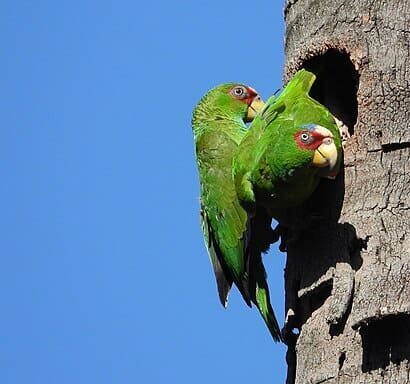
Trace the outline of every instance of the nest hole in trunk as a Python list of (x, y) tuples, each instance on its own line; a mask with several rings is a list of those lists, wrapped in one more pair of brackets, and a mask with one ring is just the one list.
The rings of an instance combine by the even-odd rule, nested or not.
[(354, 133), (354, 127), (356, 123), (358, 114), (357, 92), (359, 83), (359, 75), (352, 62), (348, 53), (334, 48), (331, 48), (323, 54), (307, 59), (302, 66), (315, 74), (317, 78), (310, 92), (310, 96), (328, 108), (333, 115), (344, 123), (348, 128), (351, 137)]

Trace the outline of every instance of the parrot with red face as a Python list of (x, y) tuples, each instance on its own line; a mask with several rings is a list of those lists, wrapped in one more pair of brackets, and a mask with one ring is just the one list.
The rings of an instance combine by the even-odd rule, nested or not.
[(200, 183), (201, 222), (204, 239), (215, 275), (220, 300), (223, 306), (227, 305), (228, 294), (233, 283), (238, 289), (247, 305), (255, 304), (275, 341), (281, 340), (280, 329), (271, 305), (265, 270), (262, 261), (261, 253), (267, 250), (271, 241), (270, 218), (265, 217), (264, 225), (259, 232), (248, 217), (247, 213), (240, 203), (236, 194), (232, 171), (233, 154), (247, 132), (247, 123), (253, 120), (264, 105), (260, 97), (254, 89), (243, 84), (229, 83), (214, 87), (202, 98), (194, 110), (192, 122)]
[(269, 99), (260, 113), (256, 116), (234, 154), (233, 171), (237, 196), (242, 206), (247, 210), (249, 217), (253, 217), (257, 211), (263, 211), (280, 222), (286, 209), (300, 205), (312, 194), (322, 177), (335, 178), (340, 168), (342, 157), (342, 143), (337, 123), (328, 109), (309, 96), (309, 92), (315, 80), (315, 74), (303, 69), (292, 78), (279, 96)]

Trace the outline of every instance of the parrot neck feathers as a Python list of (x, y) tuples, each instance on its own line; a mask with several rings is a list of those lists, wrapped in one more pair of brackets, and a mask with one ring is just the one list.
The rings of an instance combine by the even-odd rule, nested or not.
[(219, 129), (235, 135), (240, 134), (241, 137), (246, 131), (246, 126), (241, 117), (234, 116), (231, 114), (225, 112), (216, 106), (212, 108), (206, 105), (200, 103), (194, 112), (192, 120), (192, 125), (195, 138), (199, 137), (203, 132), (209, 129)]

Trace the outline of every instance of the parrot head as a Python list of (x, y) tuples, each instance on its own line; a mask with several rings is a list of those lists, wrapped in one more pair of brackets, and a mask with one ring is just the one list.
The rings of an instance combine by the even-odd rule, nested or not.
[(261, 98), (258, 94), (253, 88), (242, 85), (236, 85), (229, 90), (228, 94), (232, 100), (229, 101), (233, 109), (242, 115), (244, 122), (251, 122), (255, 117), (259, 111), (263, 108), (264, 104)]
[(334, 137), (330, 130), (322, 126), (311, 124), (309, 125), (305, 125), (294, 134), (294, 139), (296, 144), (301, 150), (306, 151), (311, 154), (311, 166), (319, 168), (326, 168), (330, 170), (334, 169), (338, 161), (338, 152), (334, 141)]
[(315, 124), (308, 124), (300, 126), (294, 126), (293, 123), (291, 127), (283, 127), (279, 133), (277, 145), (278, 150), (272, 154), (272, 160), (277, 166), (281, 175), (291, 175), (298, 169), (298, 173), (310, 170), (315, 170), (314, 173), (320, 176), (324, 176), (332, 173), (336, 174), (339, 167), (341, 154), (338, 151), (334, 141), (334, 136), (330, 130), (322, 126)]
[(227, 83), (218, 86), (210, 90), (201, 100), (195, 109), (193, 118), (194, 120), (205, 119), (222, 119), (227, 118), (240, 120), (246, 123), (252, 121), (259, 111), (263, 108), (264, 104), (257, 92), (252, 88), (243, 84)]

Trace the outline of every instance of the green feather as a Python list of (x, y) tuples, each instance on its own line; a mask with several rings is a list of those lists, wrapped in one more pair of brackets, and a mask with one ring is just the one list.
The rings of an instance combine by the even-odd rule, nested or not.
[[(326, 108), (309, 96), (309, 92), (315, 80), (315, 75), (305, 70), (301, 70), (292, 79), (277, 99), (270, 99), (266, 104), (263, 110), (253, 121), (247, 133), (236, 150), (233, 165), (234, 178), (237, 194), (243, 206), (251, 215), (257, 205), (262, 206), (269, 211), (272, 216), (278, 218), (281, 210), (300, 204), (308, 198), (317, 186), (321, 178), (337, 172), (340, 166), (342, 148), (340, 134), (334, 118)], [(332, 133), (337, 151), (337, 161), (332, 168), (328, 167), (320, 168), (312, 166), (314, 150), (302, 148), (296, 143), (295, 136), (298, 132), (305, 130), (310, 126), (320, 126), (326, 128)], [(252, 209), (248, 208), (253, 205)]]
[(270, 303), (268, 288), (260, 254), (253, 249), (249, 231), (250, 225), (247, 213), (241, 205), (237, 196), (232, 175), (232, 164), (234, 151), (238, 146), (246, 132), (246, 127), (244, 120), (248, 108), (247, 104), (232, 97), (229, 92), (236, 84), (224, 84), (209, 91), (200, 101), (194, 111), (192, 123), (200, 181), (202, 230), (209, 255), (216, 278), (220, 301), (225, 307), (232, 282), (238, 288), (248, 306), (252, 302), (257, 306), (269, 329), (274, 340), (280, 340), (280, 331)]

